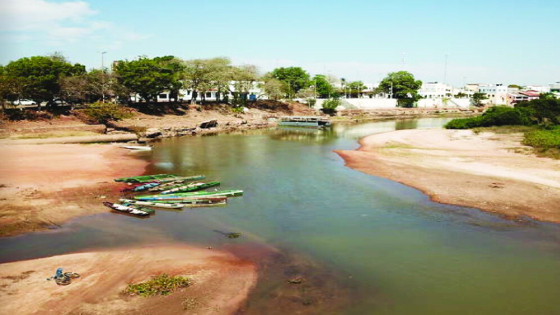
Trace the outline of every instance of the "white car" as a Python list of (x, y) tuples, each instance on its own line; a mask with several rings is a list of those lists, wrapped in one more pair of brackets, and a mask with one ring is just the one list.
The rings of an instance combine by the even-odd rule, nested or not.
[(26, 106), (31, 105), (37, 105), (36, 101), (24, 99), (20, 99), (13, 102), (14, 105), (22, 105)]

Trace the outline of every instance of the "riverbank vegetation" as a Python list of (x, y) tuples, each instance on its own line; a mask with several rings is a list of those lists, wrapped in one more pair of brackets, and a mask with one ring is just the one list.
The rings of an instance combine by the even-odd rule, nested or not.
[[(249, 103), (264, 99), (288, 101), (297, 98), (311, 106), (317, 98), (368, 97), (383, 93), (396, 98), (400, 107), (412, 107), (414, 102), (419, 98), (417, 93), (422, 81), (415, 80), (413, 75), (404, 71), (389, 74), (382, 82), (379, 89), (369, 91), (362, 81), (353, 81), (322, 74), (311, 77), (309, 73), (300, 67), (280, 67), (262, 75), (255, 65), (233, 65), (229, 59), (224, 57), (201, 59), (183, 60), (175, 56), (165, 56), (150, 58), (143, 56), (133, 60), (118, 60), (113, 63), (111, 68), (93, 69), (87, 71), (84, 65), (71, 62), (61, 54), (57, 53), (48, 56), (37, 56), (21, 58), (0, 67), (0, 103), (4, 112), (8, 113), (8, 117), (18, 119), (21, 115), (11, 112), (9, 108), (26, 111), (45, 108), (50, 113), (58, 113), (61, 108), (96, 107), (90, 111), (95, 111), (100, 103), (114, 103), (124, 107), (136, 104), (145, 104), (158, 103), (161, 99), (161, 95), (165, 94), (165, 103), (174, 103), (179, 105), (216, 103), (227, 104), (234, 108), (247, 107)], [(211, 94), (211, 102), (207, 101)]]
[(523, 144), (533, 147), (536, 153), (543, 156), (547, 156), (555, 158), (560, 158), (560, 100), (543, 95), (540, 99), (518, 103), (513, 107), (499, 106), (490, 108), (480, 116), (469, 118), (459, 119), (455, 119), (446, 124), (444, 128), (451, 129), (467, 129), (485, 127), (508, 126), (503, 128), (510, 130), (520, 130), (517, 128), (511, 128), (511, 126), (526, 126), (523, 129), (524, 137)]

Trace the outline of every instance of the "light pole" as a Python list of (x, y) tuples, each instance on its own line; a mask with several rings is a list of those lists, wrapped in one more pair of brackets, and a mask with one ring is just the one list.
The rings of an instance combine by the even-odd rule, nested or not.
[(102, 82), (101, 88), (102, 94), (102, 103), (106, 102), (105, 101), (104, 86), (105, 82), (104, 77), (105, 73), (104, 64), (104, 54), (108, 53), (106, 51), (102, 51), (101, 54), (101, 62), (102, 78), (101, 76)]

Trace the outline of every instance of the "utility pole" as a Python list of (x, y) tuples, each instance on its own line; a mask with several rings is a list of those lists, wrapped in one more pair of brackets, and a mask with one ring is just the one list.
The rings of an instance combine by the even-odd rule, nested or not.
[(445, 54), (444, 72), (444, 79), (443, 83), (446, 84), (447, 76), (447, 66), (448, 56), (449, 55)]
[(101, 80), (102, 78), (102, 84), (101, 88), (102, 92), (102, 103), (106, 102), (105, 101), (104, 87), (105, 83), (105, 77), (104, 58), (104, 54), (108, 53), (106, 51), (102, 51), (101, 54), (101, 65), (102, 75)]

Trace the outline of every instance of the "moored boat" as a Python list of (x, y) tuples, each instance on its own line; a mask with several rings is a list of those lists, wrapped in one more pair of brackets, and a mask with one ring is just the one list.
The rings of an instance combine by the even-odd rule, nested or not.
[(203, 183), (202, 182), (196, 183), (192, 183), (190, 184), (177, 186), (177, 187), (162, 191), (161, 194), (167, 194), (178, 193), (195, 191), (204, 189), (220, 185), (220, 181), (211, 181), (213, 182)]
[(161, 183), (157, 182), (151, 182), (137, 186), (132, 189), (132, 191), (137, 192), (147, 190), (154, 187), (161, 185)]
[(175, 200), (188, 199), (194, 197), (224, 196), (228, 197), (239, 196), (243, 195), (243, 190), (223, 190), (219, 191), (210, 191), (212, 192), (204, 191), (191, 192), (183, 193), (179, 193), (163, 195), (147, 195), (135, 196), (134, 199), (139, 200)]
[(117, 211), (139, 216), (148, 216), (149, 214), (148, 212), (136, 209), (132, 207), (126, 206), (125, 205), (108, 202), (103, 202), (104, 205), (112, 209)]

